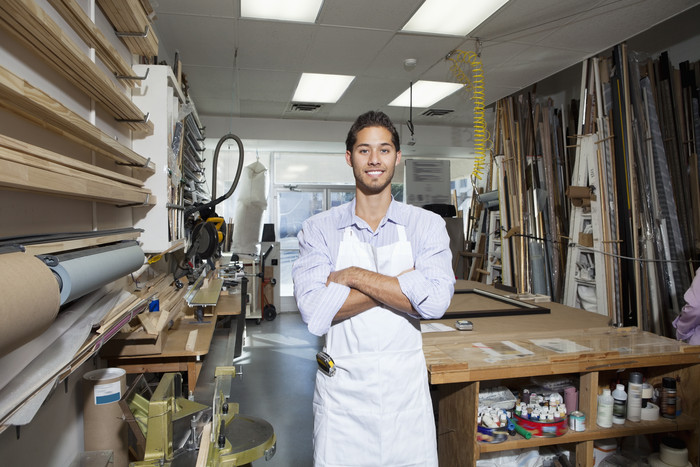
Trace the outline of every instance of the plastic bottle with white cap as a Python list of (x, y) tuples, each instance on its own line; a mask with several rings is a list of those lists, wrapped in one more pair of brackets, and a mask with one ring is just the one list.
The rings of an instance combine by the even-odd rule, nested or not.
[(609, 388), (604, 388), (602, 394), (598, 396), (597, 405), (598, 403), (597, 410), (596, 424), (601, 427), (606, 428), (610, 428), (612, 425), (614, 399)]
[(613, 415), (612, 420), (614, 424), (624, 424), (626, 416), (626, 406), (627, 394), (624, 389), (624, 384), (617, 384), (615, 389), (612, 394), (614, 400), (613, 411)]

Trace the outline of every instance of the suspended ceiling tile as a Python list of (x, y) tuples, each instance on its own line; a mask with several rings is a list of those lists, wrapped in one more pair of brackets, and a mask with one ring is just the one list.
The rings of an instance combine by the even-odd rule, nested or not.
[(578, 14), (596, 8), (613, 0), (582, 2), (578, 0), (559, 0), (555, 2), (548, 0), (512, 0), (505, 5), (496, 14), (488, 19), (469, 35), (473, 38), (478, 37), (485, 42), (498, 41), (519, 42), (528, 44), (537, 43), (554, 29), (558, 28), (565, 24)]
[[(266, 101), (244, 99), (240, 99), (240, 111), (242, 116), (265, 118), (281, 118), (284, 116), (287, 106), (285, 103)], [(270, 135), (270, 139), (276, 139), (276, 135)]]
[[(462, 40), (451, 37), (401, 33), (395, 35), (374, 59), (366, 71), (367, 77), (375, 77), (388, 76), (401, 77), (407, 81), (420, 79), (422, 74), (436, 63), (444, 59), (445, 55), (459, 45)], [(417, 58), (417, 64), (415, 70), (407, 71), (404, 67), (404, 61), (408, 58)]]
[(321, 12), (320, 20), (321, 24), (347, 26), (370, 29), (379, 29), (393, 31), (399, 30), (406, 23), (421, 4), (423, 0), (343, 0), (324, 0), (324, 5)]
[[(303, 61), (303, 70), (307, 72), (355, 75), (366, 70), (374, 58), (391, 38), (393, 33), (387, 31), (365, 30), (353, 28), (335, 28), (320, 26), (309, 48)], [(352, 43), (352, 47), (347, 46)]]
[(278, 22), (250, 20), (239, 20), (239, 30), (237, 34), (238, 48), (238, 67), (245, 68), (271, 70), (303, 71), (303, 61), (319, 26), (305, 24)]
[(151, 1), (157, 11), (158, 20), (162, 14), (171, 13), (194, 15), (209, 16), (218, 18), (227, 17), (232, 18), (237, 17), (239, 12), (238, 1), (230, 0), (197, 1), (187, 0), (159, 0), (155, 1)]
[[(623, 2), (607, 5), (594, 11), (584, 14), (568, 23), (566, 27), (553, 32), (547, 37), (546, 43), (559, 47), (582, 51), (591, 54), (597, 53), (607, 48), (612, 44), (617, 44), (623, 42), (636, 34), (641, 29), (646, 30), (682, 10), (685, 2), (672, 2), (647, 0), (640, 2)], [(590, 33), (595, 30), (595, 34)]]
[(574, 57), (570, 51), (561, 49), (544, 47), (530, 47), (522, 57), (514, 59), (495, 68), (492, 73), (497, 73), (502, 77), (513, 77), (510, 79), (507, 78), (503, 80), (503, 84), (511, 83), (515, 87), (522, 89), (538, 81), (551, 76), (553, 70), (562, 70), (580, 61), (577, 57)]
[[(199, 16), (160, 14), (156, 26), (160, 41), (166, 44), (171, 54), (179, 51), (181, 60), (189, 66), (232, 64), (234, 51), (234, 21), (227, 18), (207, 18)], [(197, 31), (197, 34), (183, 34), (182, 31)]]
[(288, 72), (241, 69), (238, 74), (238, 80), (237, 87), (241, 96), (249, 100), (268, 101), (286, 103), (290, 101), (292, 97), (300, 76), (300, 73)]

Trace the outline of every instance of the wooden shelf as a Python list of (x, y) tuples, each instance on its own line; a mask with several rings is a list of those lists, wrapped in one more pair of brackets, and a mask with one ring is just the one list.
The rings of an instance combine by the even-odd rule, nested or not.
[(102, 72), (98, 66), (76, 45), (34, 0), (6, 0), (0, 3), (0, 11), (5, 12), (0, 17), (0, 24), (17, 39), (88, 96), (98, 102), (116, 119), (123, 122), (133, 130), (147, 134), (153, 134), (153, 125), (145, 118), (145, 113), (132, 102), (130, 97)]
[(532, 437), (528, 440), (519, 435), (513, 436), (506, 442), (494, 444), (478, 443), (480, 453), (499, 452), (507, 450), (575, 443), (594, 440), (632, 436), (639, 434), (668, 433), (687, 430), (692, 431), (698, 426), (699, 420), (684, 414), (674, 420), (662, 418), (655, 421), (645, 421), (635, 422), (627, 421), (622, 425), (614, 425), (610, 428), (603, 428), (596, 426), (592, 428), (587, 425), (587, 429), (582, 432), (569, 431), (560, 437)]
[(158, 40), (153, 29), (148, 15), (141, 0), (98, 0), (97, 2), (113, 26), (115, 31), (122, 41), (133, 54), (149, 57), (158, 55)]
[[(573, 445), (576, 465), (582, 467), (593, 465), (593, 441), (600, 439), (673, 432), (687, 441), (690, 461), (697, 465), (700, 433), (700, 399), (693, 390), (700, 384), (700, 346), (693, 346), (634, 328), (617, 328), (606, 326), (608, 317), (550, 302), (539, 304), (550, 309), (551, 314), (471, 318), (475, 329), (470, 332), (438, 332), (423, 334), (423, 348), (430, 375), (430, 383), (436, 386), (438, 402), (438, 448), (441, 466), (467, 467), (475, 465), (481, 453), (557, 445)], [(533, 437), (527, 440), (518, 435), (498, 444), (478, 443), (477, 438), (477, 415), (481, 382), (496, 381), (505, 386), (521, 386), (533, 376), (573, 375), (578, 382), (578, 407), (586, 416), (586, 432), (568, 432), (560, 437)], [(599, 428), (596, 423), (598, 393), (616, 381), (627, 379), (626, 371), (642, 371), (650, 385), (658, 385), (664, 377), (672, 377), (681, 382), (678, 392), (684, 414), (675, 419), (661, 419), (654, 421), (629, 422), (609, 428)], [(506, 294), (493, 287), (469, 281), (457, 281), (456, 290), (478, 288), (494, 293)], [(514, 356), (510, 342), (524, 350)], [(462, 305), (482, 309), (483, 303)], [(443, 323), (451, 327), (455, 319), (444, 319)]]
[[(118, 181), (116, 173), (109, 174), (106, 170), (73, 160), (47, 150), (0, 135), (0, 186), (20, 190), (37, 192), (120, 205), (133, 204), (149, 206), (154, 205), (156, 200), (147, 189)], [(129, 180), (135, 180), (130, 177), (123, 177)], [(98, 176), (95, 172), (101, 172)]]
[(155, 167), (154, 163), (118, 142), (47, 94), (0, 66), (0, 105), (42, 127), (46, 128), (118, 162), (136, 166), (151, 174), (155, 172)]
[[(76, 0), (47, 0), (81, 38), (87, 45), (94, 48), (97, 57), (113, 72), (115, 76), (129, 76), (133, 75), (132, 66), (123, 59), (101, 31), (97, 27), (80, 6)], [(140, 81), (131, 79), (121, 79), (120, 82), (130, 86), (138, 86)]]

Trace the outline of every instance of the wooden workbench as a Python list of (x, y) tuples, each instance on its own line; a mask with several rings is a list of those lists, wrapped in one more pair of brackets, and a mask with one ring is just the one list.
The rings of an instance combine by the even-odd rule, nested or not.
[[(109, 365), (125, 369), (127, 373), (136, 373), (187, 372), (188, 389), (193, 392), (202, 366), (202, 358), (208, 353), (216, 324), (217, 317), (215, 312), (212, 316), (205, 316), (203, 322), (197, 322), (193, 316), (184, 316), (176, 321), (171, 329), (164, 331), (167, 335), (163, 348), (160, 353), (150, 355), (122, 356), (117, 357), (106, 355)], [(186, 348), (190, 332), (197, 330), (196, 340), (191, 351)]]
[[(583, 467), (593, 465), (593, 442), (597, 439), (629, 436), (639, 434), (677, 432), (687, 440), (691, 463), (697, 466), (699, 458), (698, 448), (700, 437), (700, 395), (692, 389), (700, 385), (700, 346), (692, 346), (634, 328), (609, 328), (607, 317), (549, 302), (536, 304), (551, 309), (549, 314), (470, 318), (475, 330), (423, 333), (423, 342), (431, 383), (438, 386), (438, 447), (441, 466), (472, 466), (482, 453), (550, 445), (570, 444), (575, 447), (577, 465)], [(569, 432), (559, 438), (537, 437), (526, 440), (518, 435), (501, 444), (483, 444), (476, 441), (476, 421), (480, 386), (496, 383), (515, 388), (527, 383), (531, 377), (543, 375), (569, 375), (579, 381), (579, 409), (586, 414), (586, 432)], [(651, 384), (658, 385), (664, 376), (676, 376), (683, 414), (674, 420), (661, 418), (657, 421), (630, 422), (605, 429), (596, 426), (596, 396), (618, 378), (626, 383), (630, 371), (640, 371)], [(457, 289), (476, 288), (503, 293), (483, 284), (458, 280)], [(453, 327), (456, 319), (448, 317), (439, 322)], [(481, 309), (483, 303), (474, 303), (475, 308)]]

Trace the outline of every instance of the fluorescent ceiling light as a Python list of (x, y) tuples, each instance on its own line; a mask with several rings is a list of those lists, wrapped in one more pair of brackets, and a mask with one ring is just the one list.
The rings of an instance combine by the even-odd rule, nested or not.
[(404, 31), (463, 36), (468, 34), (505, 4), (509, 0), (426, 0), (423, 4), (402, 29)]
[(412, 107), (427, 108), (463, 87), (461, 83), (443, 82), (421, 80), (413, 84), (412, 91), (410, 87), (390, 103), (389, 106), (411, 107), (411, 91), (412, 93)]
[(293, 98), (293, 102), (324, 103), (333, 103), (337, 102), (350, 84), (354, 80), (355, 76), (309, 73), (303, 73), (295, 91)]
[(290, 21), (314, 23), (317, 17), (322, 4), (324, 0), (241, 0), (241, 17), (245, 18), (268, 19), (284, 21)]

